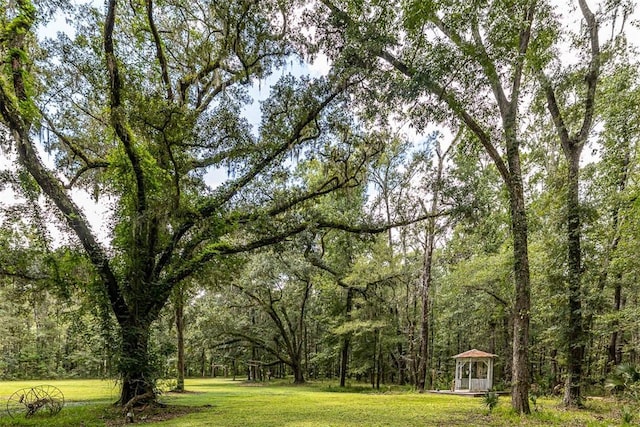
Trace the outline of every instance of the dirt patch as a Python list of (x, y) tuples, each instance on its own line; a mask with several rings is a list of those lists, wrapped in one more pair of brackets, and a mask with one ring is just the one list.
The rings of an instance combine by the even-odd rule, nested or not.
[[(170, 420), (185, 415), (202, 411), (212, 405), (207, 405), (199, 407), (190, 406), (170, 405), (161, 406), (155, 405), (149, 405), (134, 409), (133, 418), (134, 423), (139, 424)], [(105, 421), (105, 427), (113, 427), (130, 425), (131, 423), (119, 408), (110, 408), (101, 418)]]

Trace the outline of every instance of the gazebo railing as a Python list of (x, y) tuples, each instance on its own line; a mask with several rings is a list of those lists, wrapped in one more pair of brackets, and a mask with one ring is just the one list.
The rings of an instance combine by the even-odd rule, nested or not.
[(471, 386), (469, 386), (469, 378), (463, 378), (456, 380), (455, 387), (456, 390), (469, 390), (471, 391), (486, 390), (491, 388), (491, 384), (490, 380), (486, 379), (481, 379), (471, 378)]

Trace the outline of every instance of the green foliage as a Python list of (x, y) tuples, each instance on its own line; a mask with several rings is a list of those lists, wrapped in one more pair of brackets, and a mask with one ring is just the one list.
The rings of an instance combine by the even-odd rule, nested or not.
[(630, 400), (637, 404), (640, 403), (640, 371), (634, 366), (626, 363), (617, 366), (612, 374), (608, 377), (605, 385), (611, 392)]
[(635, 414), (633, 409), (627, 406), (623, 406), (621, 409), (621, 418), (622, 424), (623, 426), (632, 425), (633, 420)]
[(483, 395), (482, 399), (482, 403), (484, 407), (486, 407), (489, 413), (492, 413), (493, 409), (498, 406), (499, 400), (499, 395), (497, 392), (493, 391), (488, 391)]
[(534, 413), (535, 412), (537, 412), (541, 410), (541, 408), (538, 403), (538, 399), (539, 397), (537, 392), (533, 391), (532, 391), (529, 396), (529, 399), (532, 405)]

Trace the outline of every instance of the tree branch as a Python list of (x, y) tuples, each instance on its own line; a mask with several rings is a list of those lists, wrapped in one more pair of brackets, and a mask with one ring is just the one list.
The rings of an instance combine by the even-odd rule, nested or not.
[(587, 84), (587, 95), (584, 104), (584, 119), (580, 130), (578, 134), (575, 138), (576, 142), (581, 145), (585, 143), (592, 125), (594, 113), (595, 105), (596, 88), (600, 70), (600, 51), (598, 29), (598, 25), (594, 14), (592, 13), (585, 0), (578, 0), (579, 5), (583, 16), (587, 24), (589, 35), (591, 53), (591, 57), (588, 74), (585, 79)]
[(47, 281), (51, 280), (51, 277), (47, 275), (31, 275), (27, 273), (15, 271), (10, 271), (4, 268), (0, 267), (0, 276), (15, 278), (21, 279), (29, 281)]
[(136, 184), (135, 195), (135, 206), (136, 216), (133, 221), (141, 221), (145, 223), (135, 227), (132, 258), (138, 263), (136, 274), (141, 277), (146, 276), (140, 283), (149, 280), (149, 275), (153, 272), (155, 260), (154, 255), (156, 247), (158, 231), (157, 222), (148, 213), (147, 196), (144, 171), (136, 147), (134, 136), (127, 121), (122, 100), (122, 81), (114, 48), (113, 34), (115, 25), (117, 0), (109, 0), (107, 6), (107, 14), (105, 18), (104, 43), (104, 49), (109, 77), (110, 107), (111, 122), (116, 134), (121, 141), (132, 168)]
[(289, 366), (292, 366), (292, 362), (281, 354), (278, 350), (271, 347), (265, 342), (259, 339), (238, 331), (232, 331), (228, 333), (232, 336), (239, 337), (248, 342), (259, 347), (267, 352), (271, 354), (275, 357), (281, 362)]
[(465, 286), (468, 288), (473, 290), (485, 292), (486, 293), (492, 297), (503, 306), (506, 308), (510, 305), (508, 301), (503, 298), (493, 291), (490, 290), (479, 286)]
[(493, 62), (490, 58), (483, 41), (480, 32), (477, 19), (474, 17), (471, 24), (472, 32), (476, 45), (471, 47), (471, 52), (473, 52), (477, 49), (480, 53), (478, 61), (489, 81), (503, 119), (508, 116), (509, 106), (509, 101), (506, 97), (499, 75)]
[(81, 177), (84, 173), (90, 170), (101, 168), (106, 168), (110, 166), (110, 162), (95, 162), (93, 163), (87, 164), (83, 166), (78, 170), (65, 187), (67, 189), (72, 189), (75, 184)]
[[(140, 162), (138, 155), (135, 151), (133, 135), (127, 124), (122, 104), (122, 82), (114, 49), (113, 33), (115, 24), (116, 10), (116, 6), (117, 0), (109, 0), (107, 7), (107, 14), (105, 19), (104, 42), (104, 49), (109, 76), (110, 92), (111, 121), (117, 135), (122, 143), (133, 170), (137, 188), (136, 206), (138, 215), (142, 217), (147, 208), (144, 174)], [(137, 242), (137, 244), (142, 244), (142, 242)]]
[(259, 174), (269, 166), (280, 156), (296, 144), (296, 143), (302, 136), (303, 131), (338, 95), (344, 91), (347, 84), (343, 85), (338, 85), (333, 92), (318, 104), (310, 108), (304, 119), (297, 124), (289, 138), (282, 142), (278, 147), (258, 161), (255, 164), (247, 173), (220, 190), (218, 194), (211, 199), (199, 212), (202, 217), (207, 217), (217, 210), (234, 196), (243, 188), (248, 184)]
[[(495, 164), (504, 181), (509, 183), (510, 179), (510, 172), (508, 168), (491, 140), (491, 137), (482, 127), (466, 110), (454, 94), (424, 75), (420, 74), (389, 52), (383, 49), (380, 49), (372, 53), (387, 62), (402, 74), (409, 78), (422, 77), (425, 87), (431, 94), (440, 98), (445, 102), (450, 109), (477, 137)], [(355, 23), (349, 15), (335, 6), (330, 0), (320, 0), (325, 6), (329, 8), (335, 17), (346, 25), (355, 25)]]
[[(29, 102), (26, 92), (16, 93), (16, 99), (10, 95), (2, 80), (0, 78), (0, 113), (10, 129), (16, 144), (19, 160), (36, 181), (44, 193), (53, 201), (65, 218), (68, 224), (74, 231), (105, 284), (107, 294), (119, 321), (127, 314), (125, 301), (119, 291), (117, 280), (110, 267), (107, 255), (92, 233), (87, 221), (82, 212), (76, 205), (53, 174), (45, 168), (38, 156), (33, 144), (29, 136), (29, 123), (23, 119), (15, 100)], [(22, 59), (19, 55), (20, 61), (12, 63), (21, 72), (12, 74), (15, 79), (19, 73), (21, 81), (23, 72), (27, 74), (22, 65)], [(19, 49), (24, 49), (24, 37), (13, 40), (20, 42)], [(33, 6), (22, 0), (18, 2), (23, 7)], [(30, 26), (24, 30), (24, 35), (31, 31)], [(19, 82), (13, 86), (20, 88)]]
[(538, 75), (547, 100), (547, 108), (551, 116), (560, 140), (564, 153), (570, 153), (570, 136), (558, 104), (555, 93), (550, 80), (542, 70), (538, 70)]
[(519, 97), (523, 70), (527, 51), (529, 46), (535, 10), (536, 1), (531, 1), (529, 7), (525, 12), (525, 16), (526, 28), (521, 29), (519, 37), (519, 45), (518, 56), (515, 62), (511, 92), (510, 110), (515, 115)]
[(328, 220), (320, 219), (315, 222), (315, 227), (319, 229), (325, 229), (325, 228), (345, 231), (350, 233), (361, 234), (377, 234), (388, 230), (394, 228), (410, 225), (424, 220), (446, 216), (450, 214), (450, 211), (443, 211), (432, 214), (433, 213), (425, 213), (414, 218), (395, 222), (394, 223), (374, 224), (346, 224)]
[(156, 55), (161, 68), (162, 79), (166, 89), (168, 101), (173, 101), (174, 97), (171, 83), (169, 78), (167, 61), (163, 51), (162, 42), (154, 21), (153, 12), (153, 0), (145, 0), (147, 16), (149, 25), (156, 47)]
[[(302, 140), (301, 136), (305, 128), (316, 119), (317, 115), (339, 95), (349, 84), (340, 85), (327, 97), (309, 111), (304, 119), (298, 123), (291, 135), (273, 151), (255, 164), (246, 174), (221, 189), (203, 206), (199, 209), (197, 214), (190, 216), (177, 230), (173, 235), (171, 240), (164, 249), (154, 270), (155, 276), (169, 262), (180, 241), (195, 224), (200, 220), (208, 218), (212, 215), (249, 183), (260, 173), (273, 163), (275, 159)], [(290, 204), (273, 209), (274, 214), (303, 201), (328, 192), (327, 190), (313, 194), (305, 195), (293, 200)]]

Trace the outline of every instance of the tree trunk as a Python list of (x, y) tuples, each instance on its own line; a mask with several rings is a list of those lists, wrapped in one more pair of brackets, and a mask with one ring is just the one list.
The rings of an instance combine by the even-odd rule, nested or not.
[(568, 347), (567, 352), (567, 376), (563, 404), (568, 407), (582, 407), (581, 387), (583, 358), (584, 360), (585, 342), (583, 324), (581, 288), (581, 226), (579, 200), (579, 160), (582, 146), (572, 145), (570, 152), (565, 152), (568, 163), (567, 202), (568, 273), (568, 297), (569, 315), (566, 339)]
[[(121, 325), (122, 345), (119, 367), (122, 379), (122, 387), (121, 394), (118, 404), (125, 405), (135, 397), (146, 394), (155, 397), (154, 386), (154, 377), (149, 359), (148, 344), (150, 333), (150, 322), (139, 321), (132, 316), (131, 320), (127, 323)], [(139, 405), (145, 402), (138, 402)]]
[(308, 328), (306, 324), (307, 323), (300, 322), (301, 327), (302, 325), (303, 330), (303, 334), (304, 338), (303, 337), (304, 358), (304, 370), (310, 377), (309, 356), (309, 351)]
[(300, 363), (293, 363), (291, 366), (294, 376), (294, 384), (303, 384), (306, 382), (305, 381), (302, 364)]
[[(348, 361), (350, 341), (350, 335), (346, 334), (343, 338), (342, 346), (341, 350), (340, 369), (340, 387), (345, 387), (346, 383), (346, 378), (348, 367)], [(348, 322), (351, 318), (351, 313), (353, 302), (353, 288), (347, 288), (346, 302), (345, 311), (345, 318)]]
[(382, 332), (381, 328), (378, 332), (378, 355), (377, 359), (376, 380), (376, 389), (379, 390), (380, 386), (381, 379), (383, 375), (383, 349)]
[(419, 392), (422, 393), (425, 391), (425, 387), (427, 372), (429, 332), (429, 293), (431, 282), (431, 269), (433, 249), (433, 234), (430, 233), (427, 239), (427, 245), (424, 262), (422, 278), (422, 315), (420, 321), (421, 332), (420, 339), (419, 360), (417, 376), (417, 387)]
[(433, 254), (435, 243), (435, 237), (437, 232), (436, 225), (436, 216), (439, 202), (445, 158), (448, 152), (456, 143), (461, 133), (460, 131), (452, 142), (448, 150), (443, 155), (439, 142), (436, 146), (437, 164), (436, 176), (433, 182), (431, 192), (432, 199), (429, 211), (430, 217), (427, 222), (425, 249), (421, 279), (421, 300), (422, 306), (420, 324), (421, 331), (419, 357), (419, 362), (417, 376), (417, 388), (420, 393), (424, 393), (428, 368), (429, 346), (429, 319), (430, 321), (429, 309), (430, 303), (429, 296), (432, 280), (432, 274)]
[[(398, 375), (398, 379), (397, 381), (398, 385), (404, 385), (405, 383), (406, 357), (402, 343), (398, 343), (397, 347), (398, 355), (397, 363)], [(398, 329), (398, 335), (401, 336), (402, 331)]]
[(584, 111), (581, 125), (578, 132), (571, 136), (550, 80), (540, 71), (542, 86), (546, 94), (548, 110), (553, 120), (568, 167), (566, 208), (567, 212), (567, 230), (568, 248), (567, 252), (568, 272), (568, 301), (569, 317), (566, 331), (567, 351), (567, 376), (563, 402), (566, 407), (582, 407), (581, 387), (583, 362), (586, 342), (585, 338), (589, 333), (584, 329), (590, 322), (583, 319), (581, 299), (581, 221), (579, 203), (579, 166), (581, 152), (590, 132), (595, 114), (594, 110), (596, 95), (596, 88), (600, 73), (600, 49), (598, 33), (598, 23), (596, 17), (589, 8), (585, 0), (578, 0), (579, 7), (586, 24), (588, 32), (591, 57), (584, 78), (586, 85), (586, 95), (583, 101)]
[(530, 279), (528, 252), (528, 229), (518, 146), (515, 135), (515, 125), (513, 129), (505, 127), (507, 138), (507, 156), (510, 172), (508, 187), (510, 195), (511, 224), (513, 239), (515, 286), (515, 301), (513, 315), (513, 352), (512, 375), (512, 408), (518, 412), (526, 414), (530, 413), (528, 394), (530, 377), (529, 372), (529, 353)]
[(256, 363), (257, 359), (257, 351), (256, 347), (252, 345), (251, 350), (252, 358), (250, 366), (249, 375), (249, 381), (257, 381), (258, 378), (257, 373), (257, 367)]
[[(176, 297), (175, 304), (175, 319), (177, 335), (177, 363), (176, 367), (177, 371), (177, 382), (175, 390), (182, 393), (184, 390), (185, 369), (184, 350), (184, 293), (182, 287), (179, 285), (176, 290), (175, 297)], [(203, 369), (203, 376), (204, 374), (204, 368)], [(204, 361), (201, 363), (204, 365)]]
[(375, 383), (377, 364), (377, 353), (378, 341), (378, 337), (377, 328), (373, 333), (373, 339), (374, 337), (373, 345), (372, 362), (370, 370), (370, 383), (373, 390), (375, 387)]
[[(615, 318), (612, 325), (613, 330), (610, 337), (610, 341), (608, 347), (608, 357), (606, 367), (608, 373), (614, 365), (615, 366), (620, 363), (617, 356), (618, 354), (617, 350), (618, 346), (618, 336), (619, 332), (618, 327), (618, 322)], [(621, 308), (621, 293), (622, 289), (619, 276), (614, 291), (614, 310), (616, 315), (618, 314)]]
[(411, 384), (416, 385), (417, 383), (417, 374), (418, 370), (417, 361), (417, 353), (415, 347), (415, 323), (413, 319), (415, 311), (415, 298), (411, 296), (413, 291), (410, 289), (410, 285), (407, 281), (406, 288), (407, 302), (406, 306), (407, 320), (408, 326), (407, 324), (408, 334), (407, 332), (408, 348), (407, 353), (408, 353), (410, 362), (408, 366)]
[[(201, 377), (205, 377), (207, 374), (206, 375), (207, 365), (207, 360), (205, 347), (203, 346), (201, 350), (201, 357), (200, 359), (201, 365), (200, 367)], [(213, 360), (211, 360), (211, 369), (213, 369)], [(183, 361), (183, 365), (184, 367), (184, 363)]]
[(560, 385), (560, 373), (558, 367), (557, 355), (557, 351), (556, 349), (552, 349), (550, 353), (551, 363), (552, 372), (553, 384), (552, 382), (551, 387), (552, 391), (559, 383)]

